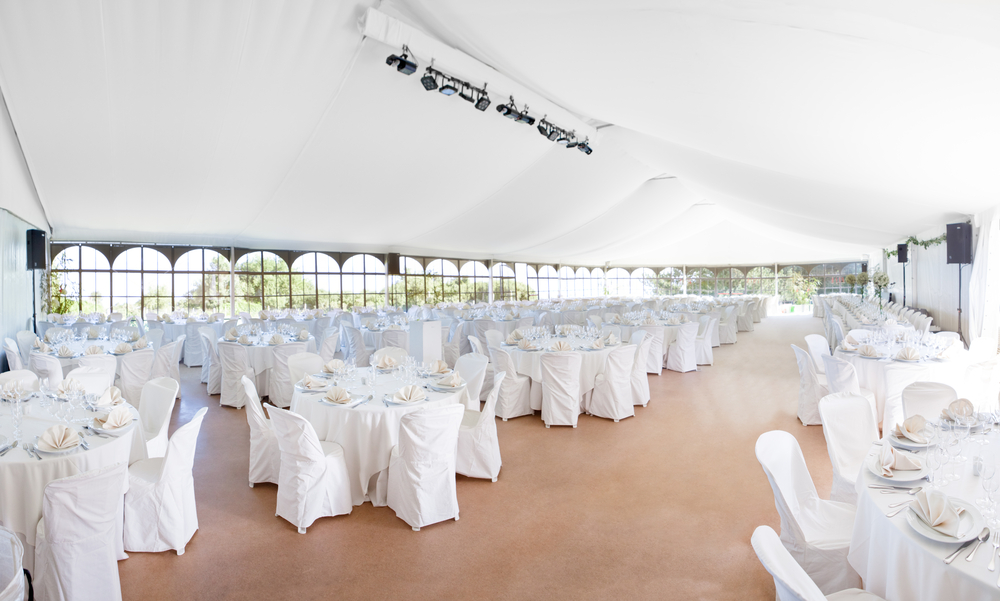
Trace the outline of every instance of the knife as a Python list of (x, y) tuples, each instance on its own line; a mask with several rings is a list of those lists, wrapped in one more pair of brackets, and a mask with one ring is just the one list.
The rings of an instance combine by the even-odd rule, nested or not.
[(20, 441), (19, 440), (15, 440), (12, 444), (6, 446), (1, 450), (0, 451), (0, 457), (1, 457), (14, 448), (17, 447)]
[(973, 543), (977, 541), (979, 537), (976, 537), (968, 541), (963, 544), (950, 555), (944, 559), (944, 564), (950, 564), (960, 553), (963, 550)]

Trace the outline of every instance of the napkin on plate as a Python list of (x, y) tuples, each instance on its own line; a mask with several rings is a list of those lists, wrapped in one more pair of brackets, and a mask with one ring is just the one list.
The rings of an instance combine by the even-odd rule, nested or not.
[(441, 378), (436, 381), (436, 385), (444, 387), (457, 387), (463, 384), (463, 381), (460, 374), (456, 371), (452, 373)]
[(79, 444), (79, 436), (76, 431), (61, 424), (56, 424), (47, 429), (40, 437), (40, 441), (45, 443), (51, 448), (57, 450), (69, 449), (75, 447)]
[(302, 382), (302, 386), (308, 389), (318, 389), (325, 388), (327, 384), (327, 380), (319, 379), (307, 374), (303, 377)]
[(125, 342), (121, 342), (114, 349), (115, 354), (124, 354), (132, 351), (132, 348), (130, 344)]
[(450, 369), (446, 361), (440, 360), (434, 360), (431, 364), (429, 369), (430, 373), (445, 373)]
[(218, 321), (218, 317), (214, 314), (208, 316), (207, 321), (210, 324), (215, 323)]
[(137, 341), (140, 337), (138, 331), (134, 331), (131, 335), (131, 341), (133, 342)]
[(304, 329), (303, 329), (299, 332), (298, 336), (298, 340), (301, 341), (308, 341), (310, 334), (308, 330)]
[(846, 339), (845, 340), (841, 342), (840, 348), (845, 351), (857, 351), (858, 347), (848, 343)]
[(37, 348), (38, 352), (43, 353), (48, 353), (52, 352), (52, 350), (48, 345), (43, 342), (42, 341)]
[(920, 353), (916, 348), (912, 347), (905, 347), (897, 354), (896, 358), (899, 359), (909, 361), (916, 361), (920, 359)]
[(667, 325), (680, 325), (681, 321), (679, 317), (671, 317), (666, 320)]
[(954, 401), (944, 410), (942, 412), (942, 418), (953, 421), (958, 417), (969, 417), (974, 415), (974, 408), (971, 402), (968, 399), (962, 398)]
[(875, 347), (869, 344), (865, 344), (860, 346), (858, 350), (858, 354), (865, 357), (877, 357), (878, 353)]
[(337, 370), (344, 369), (345, 365), (344, 361), (338, 359), (334, 359), (324, 365), (322, 369), (324, 373), (333, 373)]
[(551, 346), (551, 350), (556, 352), (561, 351), (568, 351), (572, 350), (572, 346), (566, 341), (558, 340)]
[(148, 342), (145, 337), (141, 337), (133, 343), (133, 349), (139, 350), (144, 349), (148, 347)]
[(919, 459), (905, 454), (896, 449), (889, 444), (883, 444), (880, 453), (879, 462), (881, 469), (881, 475), (885, 477), (892, 477), (894, 470), (905, 471), (920, 470), (923, 466)]
[(513, 320), (515, 319), (515, 315), (511, 312), (509, 312), (505, 314), (504, 319), (509, 320)]
[(517, 345), (519, 341), (512, 335), (511, 335), (506, 338), (505, 343), (508, 345)]
[(36, 335), (33, 342), (33, 348), (38, 349), (40, 348), (42, 344), (40, 340)]
[(337, 404), (346, 404), (352, 401), (350, 394), (343, 388), (338, 386), (334, 386), (323, 397), (326, 401)]
[(193, 317), (189, 317), (186, 319), (186, 323), (196, 323), (197, 321), (197, 319)]
[(596, 349), (603, 349), (605, 346), (605, 342), (603, 339), (599, 338), (593, 342), (591, 346), (591, 348)]
[(644, 321), (642, 325), (657, 325), (657, 322), (654, 317), (650, 316), (647, 316)]
[(897, 321), (895, 319), (889, 318), (885, 320), (884, 325), (889, 326), (893, 326), (897, 325)]
[(87, 355), (95, 355), (104, 354), (104, 350), (101, 346), (95, 345), (88, 346), (84, 352)]
[(99, 337), (101, 332), (100, 328), (96, 327), (90, 327), (88, 330), (88, 339), (95, 339)]
[(259, 314), (259, 318), (262, 320), (266, 320), (268, 319), (268, 315), (266, 311), (260, 311)]
[(376, 367), (379, 369), (390, 369), (394, 368), (398, 365), (398, 361), (394, 358), (387, 354), (383, 354), (378, 359)]
[(118, 406), (111, 410), (103, 419), (99, 417), (94, 420), (97, 426), (102, 429), (109, 430), (113, 430), (127, 426), (132, 423), (133, 419), (131, 412), (126, 406)]
[(416, 385), (408, 385), (399, 389), (393, 396), (393, 400), (397, 402), (403, 402), (408, 403), (420, 401), (426, 398), (425, 394), (421, 387)]
[(96, 403), (99, 406), (112, 406), (121, 404), (123, 400), (121, 392), (119, 388), (114, 386), (111, 386), (101, 395)]
[(228, 341), (232, 341), (238, 339), (238, 333), (236, 328), (230, 328), (226, 333), (224, 338)]
[(613, 332), (609, 332), (605, 339), (607, 345), (615, 345), (619, 342), (617, 338), (614, 334)]
[(518, 343), (518, 348), (522, 350), (532, 350), (536, 348), (530, 340), (526, 339), (521, 339)]
[(952, 537), (957, 537), (960, 524), (960, 518), (958, 512), (946, 494), (937, 490), (929, 490), (925, 489), (916, 494), (910, 506), (919, 519), (936, 531)]
[(171, 322), (172, 320), (170, 315), (166, 313), (163, 313), (161, 317), (161, 321), (166, 322)]
[(239, 335), (238, 341), (240, 344), (247, 345), (251, 344), (251, 341), (249, 337), (245, 334), (240, 336)]
[(523, 338), (523, 334), (519, 328), (513, 330), (508, 338), (508, 340), (512, 337), (515, 342), (515, 343)]
[(851, 345), (856, 346), (857, 346), (861, 343), (851, 335), (849, 333), (844, 339), (844, 341)]
[(68, 346), (62, 345), (58, 350), (58, 355), (61, 357), (73, 357), (74, 353)]
[(905, 438), (919, 444), (925, 444), (928, 442), (926, 437), (923, 432), (927, 422), (923, 416), (919, 415), (913, 415), (905, 420), (902, 424), (897, 424), (895, 432), (897, 438)]
[(276, 333), (270, 338), (270, 345), (277, 345), (284, 344), (285, 341), (283, 335)]

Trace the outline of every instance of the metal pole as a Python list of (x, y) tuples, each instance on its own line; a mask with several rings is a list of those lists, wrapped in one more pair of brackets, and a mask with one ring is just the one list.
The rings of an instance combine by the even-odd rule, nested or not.
[(236, 314), (235, 309), (235, 273), (234, 269), (235, 257), (235, 249), (231, 245), (230, 252), (230, 302), (231, 300), (230, 318), (235, 318)]

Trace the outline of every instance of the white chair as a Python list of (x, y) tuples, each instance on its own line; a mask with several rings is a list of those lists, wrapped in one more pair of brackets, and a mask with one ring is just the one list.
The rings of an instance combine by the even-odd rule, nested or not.
[(151, 377), (151, 372), (155, 357), (155, 351), (149, 348), (128, 353), (120, 357), (120, 386), (122, 394), (126, 401), (134, 403), (140, 399), (143, 386)]
[(958, 398), (955, 389), (945, 384), (933, 382), (915, 382), (905, 387), (902, 392), (902, 405), (905, 419), (915, 415), (920, 415), (929, 421), (935, 421), (939, 419), (943, 410)]
[(313, 374), (321, 372), (324, 364), (324, 360), (321, 356), (314, 353), (302, 352), (288, 357), (287, 362), (290, 380), (293, 385), (301, 380), (306, 374)]
[(371, 362), (373, 365), (377, 365), (380, 359), (385, 356), (391, 357), (396, 361), (397, 365), (402, 365), (408, 355), (406, 350), (400, 347), (384, 347), (372, 354)]
[(487, 343), (487, 348), (494, 348), (502, 346), (505, 340), (505, 338), (502, 332), (494, 329), (495, 330), (489, 330), (485, 332)]
[(650, 346), (648, 355), (646, 359), (646, 372), (649, 374), (661, 375), (664, 364), (664, 358), (666, 354), (664, 347), (664, 328), (661, 326), (639, 326), (639, 329), (645, 332), (650, 339)]
[(121, 600), (116, 537), (119, 533), (117, 522), (121, 517), (122, 498), (126, 487), (127, 468), (124, 462), (53, 481), (46, 486), (42, 501), (42, 518), (36, 527), (33, 581), (36, 598), (51, 601), (80, 599)]
[(487, 346), (486, 332), (488, 331), (497, 329), (497, 324), (491, 319), (477, 319), (473, 321), (474, 335), (484, 347)]
[(857, 588), (862, 582), (847, 560), (856, 508), (848, 504), (820, 499), (806, 465), (797, 441), (791, 434), (781, 431), (771, 431), (760, 435), (755, 446), (756, 456), (764, 471), (772, 488), (776, 506), (781, 522), (781, 540), (785, 547), (824, 593), (831, 593), (848, 588)]
[(222, 369), (221, 380), (220, 406), (230, 406), (238, 409), (244, 406), (246, 402), (245, 392), (241, 380), (244, 375), (254, 381), (255, 375), (249, 361), (247, 349), (238, 343), (230, 342), (219, 342), (217, 346)]
[(821, 421), (818, 411), (819, 400), (829, 394), (828, 388), (819, 382), (811, 357), (804, 350), (794, 345), (790, 345), (795, 355), (800, 378), (797, 415), (803, 425), (820, 425)]
[(268, 394), (269, 400), (273, 405), (284, 408), (289, 407), (294, 389), (294, 383), (290, 377), (287, 361), (289, 356), (306, 352), (306, 342), (293, 342), (276, 345), (273, 350), (273, 364), (268, 377)]
[(587, 319), (591, 323), (593, 327), (599, 328), (603, 328), (603, 320), (598, 313), (593, 314), (588, 314)]
[(646, 361), (650, 351), (652, 339), (645, 331), (637, 330), (632, 335), (630, 343), (636, 347), (635, 356), (630, 378), (633, 404), (645, 407), (649, 402), (651, 397), (646, 366)]
[(221, 386), (222, 368), (217, 349), (217, 342), (215, 332), (212, 328), (206, 326), (199, 329), (199, 333), (202, 343), (204, 358), (202, 373), (202, 381), (207, 385), (207, 393), (211, 395), (221, 394)]
[(456, 363), (455, 369), (466, 383), (466, 391), (467, 395), (466, 404), (467, 408), (475, 411), (479, 411), (480, 395), (482, 389), (488, 363), (488, 359), (485, 355), (477, 354), (469, 354), (460, 356)]
[(289, 521), (302, 535), (318, 518), (349, 514), (353, 509), (350, 490), (350, 479), (342, 447), (336, 443), (319, 440), (312, 425), (301, 416), (276, 407), (269, 410), (280, 453), (280, 468), (278, 476), (278, 489), (275, 515)]
[(170, 438), (165, 456), (137, 461), (129, 467), (129, 489), (125, 497), (125, 516), (124, 539), (126, 551), (138, 552), (160, 552), (172, 549), (179, 555), (183, 555), (186, 546), (198, 528), (198, 522), (192, 471), (198, 436), (207, 408), (200, 408), (188, 423), (178, 428)]
[(465, 411), (459, 431), (456, 468), (456, 472), (467, 477), (489, 479), (496, 482), (502, 464), (495, 420), (495, 409), (505, 372), (496, 373), (493, 387), (487, 398), (482, 411)]
[(749, 301), (741, 303), (737, 320), (737, 332), (750, 332), (754, 331), (752, 309), (752, 302)]
[(456, 491), (456, 466), (459, 430), (466, 412), (460, 404), (453, 404), (441, 408), (420, 410), (403, 416), (400, 423), (398, 444), (392, 449), (388, 468), (379, 476), (378, 488), (385, 493), (388, 507), (394, 510), (397, 516), (417, 531), (428, 525), (450, 519), (459, 520), (459, 510)]
[(737, 343), (737, 321), (738, 317), (733, 306), (729, 306), (724, 309), (723, 316), (721, 320), (719, 330), (720, 344), (733, 344)]
[(773, 577), (778, 601), (885, 601), (880, 597), (856, 588), (846, 589), (826, 596), (783, 545), (777, 534), (769, 526), (758, 526), (751, 537), (751, 544), (762, 565)]
[(0, 387), (14, 380), (20, 381), (24, 389), (35, 391), (39, 390), (39, 381), (37, 375), (33, 372), (29, 370), (13, 370), (0, 374)]
[(22, 601), (27, 598), (26, 593), (26, 579), (23, 566), (23, 558), (24, 548), (20, 540), (15, 533), (0, 526), (0, 601)]
[(203, 351), (199, 330), (201, 325), (195, 322), (185, 324), (185, 342), (183, 346), (183, 362), (188, 367), (201, 367), (204, 360)]
[(699, 320), (699, 327), (695, 342), (696, 365), (714, 365), (714, 358), (712, 348), (712, 333), (716, 328), (717, 319), (709, 316), (702, 316)]
[(327, 331), (333, 326), (333, 317), (321, 317), (316, 320), (313, 329), (316, 339), (317, 348), (322, 348), (322, 346), (326, 336), (328, 335)]
[[(151, 375), (151, 378), (155, 378), (168, 377), (180, 382), (180, 374), (179, 369), (180, 357), (185, 345), (186, 335), (182, 335), (176, 340), (161, 347), (156, 353)], [(176, 395), (180, 398), (179, 387)]]
[(250, 430), (250, 454), (248, 479), (251, 489), (257, 483), (266, 482), (278, 485), (281, 463), (281, 456), (278, 444), (278, 440), (272, 422), (265, 416), (259, 396), (252, 380), (244, 376), (240, 379), (247, 398), (247, 420)]
[(108, 375), (112, 383), (114, 383), (118, 366), (117, 359), (113, 356), (103, 355), (83, 355), (78, 360), (79, 367), (87, 367), (100, 369)]
[[(861, 387), (855, 370), (852, 364), (842, 359), (828, 355), (823, 356), (823, 360), (826, 374), (825, 383), (830, 394), (843, 393), (848, 393), (861, 396), (867, 399), (870, 405), (873, 419), (877, 423), (879, 422), (876, 398), (874, 392)], [(824, 383), (820, 378), (820, 384)]]
[(462, 353), (462, 342), (465, 341), (465, 345), (468, 346), (467, 332), (471, 330), (472, 326), (470, 322), (460, 321), (455, 324), (455, 329), (448, 343), (442, 346), (442, 356), (449, 366), (454, 367)]
[(804, 337), (817, 374), (826, 374), (824, 362), (824, 357), (831, 356), (827, 338), (821, 335), (815, 334), (811, 334)]
[(31, 352), (29, 359), (29, 368), (41, 379), (48, 378), (49, 383), (57, 383), (62, 381), (63, 377), (62, 367), (58, 359), (52, 356), (43, 354), (36, 352)]
[(108, 320), (112, 322), (118, 322), (123, 320), (123, 314), (119, 312), (113, 312), (109, 314), (109, 316)]
[(331, 327), (326, 330), (319, 354), (325, 364), (335, 358), (343, 358), (340, 348), (340, 332), (338, 328)]
[(24, 330), (16, 333), (17, 348), (20, 352), (22, 361), (22, 365), (28, 365), (29, 359), (29, 355), (35, 342), (38, 338), (34, 332)]
[(547, 352), (540, 357), (542, 378), (541, 405), (541, 417), (547, 429), (553, 425), (567, 425), (576, 428), (581, 410), (580, 375), (583, 355), (579, 352)]
[(400, 348), (404, 350), (404, 354), (408, 354), (408, 333), (404, 330), (386, 330), (382, 332), (382, 348)]
[(113, 377), (109, 376), (103, 369), (96, 367), (79, 367), (72, 370), (66, 374), (65, 378), (72, 378), (80, 382), (84, 389), (86, 394), (100, 395), (110, 387), (114, 382)]
[(176, 399), (176, 394), (179, 383), (171, 378), (156, 378), (145, 383), (142, 388), (141, 399), (137, 406), (139, 414), (143, 437), (149, 458), (163, 457), (167, 451), (168, 441), (168, 427)]
[(489, 356), (486, 349), (488, 348), (476, 337), (470, 335), (469, 340), (470, 345), (473, 349), (472, 353), (487, 357), (487, 365), (485, 369), (483, 382), (480, 388), (480, 396), (479, 400), (484, 400), (489, 391), (492, 387), (494, 374), (493, 366), (489, 362)]
[(617, 325), (610, 324), (606, 324), (601, 327), (601, 338), (607, 339), (610, 334), (615, 334), (614, 335), (618, 340), (622, 339), (621, 331), (621, 327)]
[(530, 402), (530, 394), (531, 378), (525, 375), (517, 374), (510, 354), (501, 347), (489, 348), (491, 355), (494, 369), (507, 374), (500, 387), (496, 409), (496, 414), (504, 421), (525, 415), (532, 415), (533, 411)]
[[(848, 393), (839, 393), (826, 396), (819, 402), (819, 411), (832, 469), (833, 479), (830, 500), (857, 505), (855, 485), (873, 442), (879, 438), (878, 430), (871, 413), (868, 400), (861, 396)], [(889, 444), (887, 440), (882, 444)]]
[(631, 345), (623, 345), (609, 353), (602, 373), (597, 375), (592, 396), (586, 404), (586, 410), (589, 414), (599, 417), (613, 419), (616, 423), (625, 418), (634, 416), (634, 405), (631, 386), (632, 370), (635, 359), (636, 348)]
[(354, 358), (356, 367), (366, 367), (370, 365), (370, 359), (371, 351), (366, 347), (363, 336), (359, 330), (353, 327), (344, 324), (343, 329), (346, 335), (347, 347), (347, 359)]
[(152, 327), (148, 330), (146, 335), (147, 341), (152, 349), (155, 351), (162, 347), (162, 340), (165, 332), (160, 323), (156, 323), (152, 326), (159, 326), (157, 327)]
[(697, 370), (696, 339), (699, 325), (696, 321), (679, 326), (675, 340), (669, 346), (666, 364), (666, 369), (683, 373)]
[(4, 350), (8, 363), (8, 370), (20, 370), (24, 368), (24, 363), (20, 354), (16, 341), (9, 338), (4, 338)]

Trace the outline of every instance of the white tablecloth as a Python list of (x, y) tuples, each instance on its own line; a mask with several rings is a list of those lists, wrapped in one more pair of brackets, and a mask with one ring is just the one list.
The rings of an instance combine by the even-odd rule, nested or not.
[[(139, 428), (138, 413), (133, 407), (134, 427), (119, 438), (84, 437), (91, 450), (80, 449), (65, 455), (43, 455), (42, 462), (30, 457), (20, 448), (11, 450), (0, 459), (0, 524), (16, 533), (28, 545), (34, 548), (36, 526), (42, 515), (42, 501), (45, 486), (53, 480), (124, 462), (131, 464), (146, 457), (146, 448)], [(40, 407), (40, 401), (37, 397), (26, 404), (21, 439), (22, 443), (31, 443), (49, 427), (61, 422), (50, 414), (48, 408)], [(13, 428), (10, 403), (0, 401), (0, 434), (11, 443)], [(91, 418), (103, 414), (87, 411), (76, 411), (73, 417), (85, 416)], [(53, 406), (63, 406), (61, 402), (53, 401)], [(72, 423), (73, 428), (79, 431), (80, 427)]]
[[(162, 340), (162, 345), (171, 342), (186, 334), (186, 323), (163, 323), (164, 334)], [(211, 327), (215, 332), (217, 337), (224, 335), (224, 321), (219, 321), (211, 323), (200, 321), (195, 324), (199, 327)]]
[[(382, 337), (384, 330), (370, 330), (366, 328), (361, 328), (360, 331), (361, 332), (366, 346), (371, 349), (376, 350), (383, 348)], [(409, 332), (409, 327), (407, 326), (402, 326), (403, 330)]]
[[(405, 414), (425, 408), (465, 402), (465, 389), (454, 393), (443, 393), (425, 390), (429, 400), (410, 406), (386, 406), (382, 401), (383, 394), (392, 394), (403, 385), (388, 375), (380, 375), (378, 381), (374, 398), (366, 404), (352, 408), (340, 407), (321, 402), (322, 393), (308, 393), (296, 390), (291, 400), (291, 410), (303, 416), (312, 424), (321, 440), (335, 442), (342, 446), (350, 477), (352, 501), (355, 506), (366, 502), (371, 478), (388, 467), (391, 448), (397, 444), (400, 421)], [(360, 386), (360, 379), (353, 382), (342, 383), (348, 390), (368, 393), (367, 387), (355, 388)]]
[[(513, 320), (499, 321), (491, 320), (494, 325), (494, 328), (502, 334), (505, 340), (517, 327), (518, 320)], [(465, 321), (467, 320), (460, 320), (460, 322), (470, 324), (466, 330), (469, 335), (475, 335), (473, 320)]]
[[(273, 367), (274, 363), (274, 346), (268, 345), (253, 344), (245, 346), (247, 350), (250, 364), (253, 369), (255, 374), (260, 375)], [(315, 337), (311, 336), (306, 343), (306, 352), (316, 353), (316, 342)], [(224, 338), (220, 338), (217, 342), (228, 342)], [(300, 342), (296, 340), (290, 342)], [(257, 340), (253, 337), (252, 340)]]
[[(863, 467), (858, 482), (858, 506), (848, 559), (863, 580), (867, 590), (890, 601), (938, 601), (948, 599), (967, 601), (1000, 599), (1000, 589), (997, 584), (999, 572), (988, 572), (987, 567), (993, 547), (986, 542), (972, 562), (964, 561), (970, 547), (948, 566), (942, 560), (960, 545), (931, 541), (914, 532), (907, 522), (904, 512), (890, 519), (884, 515), (890, 511), (888, 505), (910, 499), (906, 494), (882, 494), (877, 490), (868, 488), (868, 484), (887, 483), (876, 477)], [(970, 461), (961, 466), (961, 479), (946, 486), (945, 493), (972, 503), (981, 495), (980, 479), (972, 474)], [(986, 454), (1000, 455), (1000, 435), (990, 434), (990, 443), (984, 447)], [(970, 451), (979, 449), (977, 444), (969, 443)]]
[[(593, 351), (571, 351), (582, 355), (581, 369), (579, 377), (581, 397), (594, 389), (597, 375), (602, 373), (609, 353), (620, 346), (615, 346)], [(541, 356), (550, 351), (524, 351), (512, 346), (502, 347), (509, 352), (514, 363), (518, 374), (529, 376), (532, 380), (532, 386), (540, 385), (543, 381), (541, 366)], [(571, 339), (555, 337), (551, 340), (566, 340), (576, 348), (577, 343)], [(541, 399), (540, 393), (533, 394), (533, 398)]]
[[(79, 366), (79, 360), (86, 349), (91, 346), (99, 346), (105, 350), (105, 354), (109, 354), (121, 341), (95, 340), (87, 340), (83, 341), (76, 341), (65, 343), (65, 345), (78, 354), (71, 358), (65, 358), (54, 355), (59, 361), (63, 371), (64, 377), (70, 370)], [(116, 373), (120, 373), (122, 355), (115, 355), (117, 364), (116, 369)], [(56, 350), (64, 344), (57, 344), (50, 347)]]

